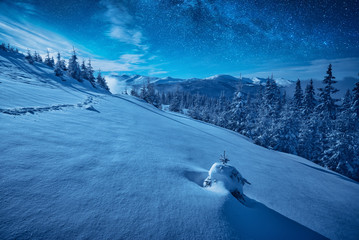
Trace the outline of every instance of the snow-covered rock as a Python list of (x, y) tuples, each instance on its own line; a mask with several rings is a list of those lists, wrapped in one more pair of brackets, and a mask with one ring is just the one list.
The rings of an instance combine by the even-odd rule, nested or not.
[(226, 189), (232, 193), (234, 193), (239, 192), (243, 197), (243, 187), (245, 183), (249, 184), (249, 182), (244, 178), (242, 176), (237, 169), (233, 166), (227, 164), (219, 163), (221, 162), (217, 162), (215, 163), (214, 163), (209, 171), (209, 176), (205, 179), (204, 184), (203, 182), (204, 187), (210, 187), (215, 185), (220, 184)]

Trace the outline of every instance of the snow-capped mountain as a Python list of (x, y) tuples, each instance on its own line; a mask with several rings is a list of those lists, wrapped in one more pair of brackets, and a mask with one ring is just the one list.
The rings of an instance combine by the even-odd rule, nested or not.
[[(149, 81), (149, 82), (153, 83), (156, 89), (162, 92), (176, 91), (176, 90), (189, 92), (193, 94), (200, 93), (198, 94), (214, 97), (218, 97), (223, 92), (228, 97), (232, 97), (239, 84), (241, 84), (242, 90), (245, 93), (253, 93), (260, 84), (265, 84), (267, 80), (266, 78), (252, 78), (240, 77), (240, 78), (229, 75), (217, 75), (202, 79), (197, 78), (183, 79), (167, 77), (163, 78), (150, 77), (138, 75), (112, 75), (111, 77), (117, 78), (118, 84), (118, 88), (117, 92), (122, 92), (126, 88), (131, 88), (133, 87), (138, 88)], [(293, 81), (281, 78), (275, 78), (276, 83), (281, 87), (286, 87), (293, 84)]]
[[(139, 75), (113, 75), (111, 76), (117, 80), (117, 88), (112, 90), (120, 93), (124, 91), (124, 89), (130, 89), (133, 87), (138, 88), (149, 81), (149, 82), (153, 83), (156, 89), (161, 92), (173, 92), (178, 90), (188, 92), (194, 94), (198, 93), (202, 95), (206, 95), (212, 97), (218, 97), (223, 92), (228, 98), (232, 98), (235, 91), (240, 83), (243, 94), (255, 94), (260, 84), (265, 85), (267, 78), (251, 77), (253, 78), (242, 77), (238, 78), (230, 75), (217, 75), (202, 79), (197, 78), (183, 79), (167, 77), (163, 78), (151, 77)], [(343, 97), (347, 89), (352, 89), (354, 86), (357, 79), (353, 78), (346, 78), (339, 81), (336, 85), (336, 87), (341, 90), (336, 94), (337, 99)], [(296, 81), (283, 78), (274, 78), (274, 79), (278, 86), (287, 91), (288, 96), (292, 96), (294, 91)], [(314, 84), (316, 88), (322, 87), (322, 80), (314, 80)], [(309, 82), (309, 80), (302, 80), (302, 88), (304, 89)]]
[[(359, 187), (358, 183), (337, 173), (330, 171), (299, 157), (262, 148), (237, 133), (179, 115), (159, 110), (139, 99), (125, 95), (111, 95), (68, 77), (63, 81), (53, 74), (53, 70), (42, 64), (28, 64), (22, 56), (0, 52), (0, 153), (0, 239), (124, 239), (350, 239), (356, 239), (359, 234)], [(252, 185), (244, 185), (245, 202), (241, 203), (225, 188), (220, 185), (214, 189), (202, 187), (209, 169), (224, 149), (228, 155), (230, 162)]]

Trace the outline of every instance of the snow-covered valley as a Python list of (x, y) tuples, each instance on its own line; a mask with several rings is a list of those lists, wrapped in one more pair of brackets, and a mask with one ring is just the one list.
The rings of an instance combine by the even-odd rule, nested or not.
[[(162, 111), (136, 98), (125, 95), (111, 95), (103, 91), (92, 88), (89, 83), (80, 83), (68, 77), (63, 81), (54, 75), (52, 70), (40, 64), (30, 65), (20, 57), (1, 52), (0, 59), (0, 213), (0, 239), (326, 239), (357, 239), (359, 235), (359, 183), (339, 174), (325, 169), (303, 158), (266, 149), (254, 144), (246, 138), (232, 131), (194, 120), (182, 115)], [(243, 186), (247, 198), (245, 204), (240, 203), (225, 189), (210, 190), (201, 186), (210, 168), (225, 149), (230, 161), (251, 184)]]

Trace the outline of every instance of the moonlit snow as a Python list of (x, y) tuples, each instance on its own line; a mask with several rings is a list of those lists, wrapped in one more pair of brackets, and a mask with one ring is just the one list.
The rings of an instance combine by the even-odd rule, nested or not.
[[(182, 115), (161, 111), (139, 99), (125, 95), (111, 95), (101, 90), (95, 89), (88, 83), (80, 83), (68, 77), (63, 81), (53, 74), (53, 70), (42, 64), (29, 65), (21, 56), (0, 52), (0, 154), (0, 239), (327, 239), (357, 239), (359, 235), (359, 186), (357, 182), (299, 157), (274, 151), (255, 145), (245, 137), (228, 130), (188, 118)], [(212, 191), (202, 186), (212, 164), (217, 161), (224, 149), (230, 157), (231, 163), (251, 184), (244, 185), (245, 205), (234, 198), (230, 191), (234, 188), (239, 189), (243, 184), (230, 185), (220, 191)], [(218, 162), (210, 174), (217, 179)], [(229, 166), (224, 168), (233, 171)]]

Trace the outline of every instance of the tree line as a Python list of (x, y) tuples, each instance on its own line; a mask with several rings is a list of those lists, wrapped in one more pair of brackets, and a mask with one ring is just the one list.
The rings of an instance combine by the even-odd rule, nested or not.
[(335, 98), (334, 94), (339, 91), (335, 87), (336, 80), (332, 72), (332, 65), (329, 65), (323, 81), (323, 87), (316, 91), (312, 79), (303, 91), (300, 79), (297, 80), (293, 97), (287, 97), (286, 92), (281, 90), (272, 78), (268, 78), (265, 85), (259, 85), (256, 94), (242, 94), (240, 85), (232, 98), (228, 100), (223, 94), (218, 98), (211, 98), (202, 95), (179, 91), (164, 93), (156, 92), (154, 84), (148, 82), (142, 86), (139, 92), (134, 89), (131, 90), (131, 94), (139, 97), (159, 108), (168, 105), (169, 111), (182, 112), (196, 119), (214, 124), (237, 132), (251, 138), (257, 144), (267, 148), (297, 155), (303, 157), (329, 169), (333, 170), (354, 179), (359, 181), (359, 81), (352, 91), (348, 90), (341, 101)]
[[(44, 64), (53, 69), (56, 76), (57, 76), (64, 80), (63, 76), (66, 74), (80, 82), (89, 81), (94, 88), (98, 86), (108, 91), (109, 91), (109, 88), (105, 78), (101, 75), (101, 70), (99, 70), (96, 78), (93, 69), (90, 58), (87, 63), (83, 60), (81, 64), (79, 64), (77, 55), (75, 49), (73, 49), (71, 57), (69, 59), (67, 65), (65, 60), (61, 58), (61, 54), (57, 52), (56, 63), (53, 56), (50, 57), (50, 54), (48, 50), (44, 60), (36, 50), (32, 55), (29, 49), (24, 57), (30, 64), (34, 64), (35, 62)], [(19, 53), (18, 49), (13, 47), (9, 44), (5, 45), (3, 42), (0, 46), (0, 50), (13, 53)]]

